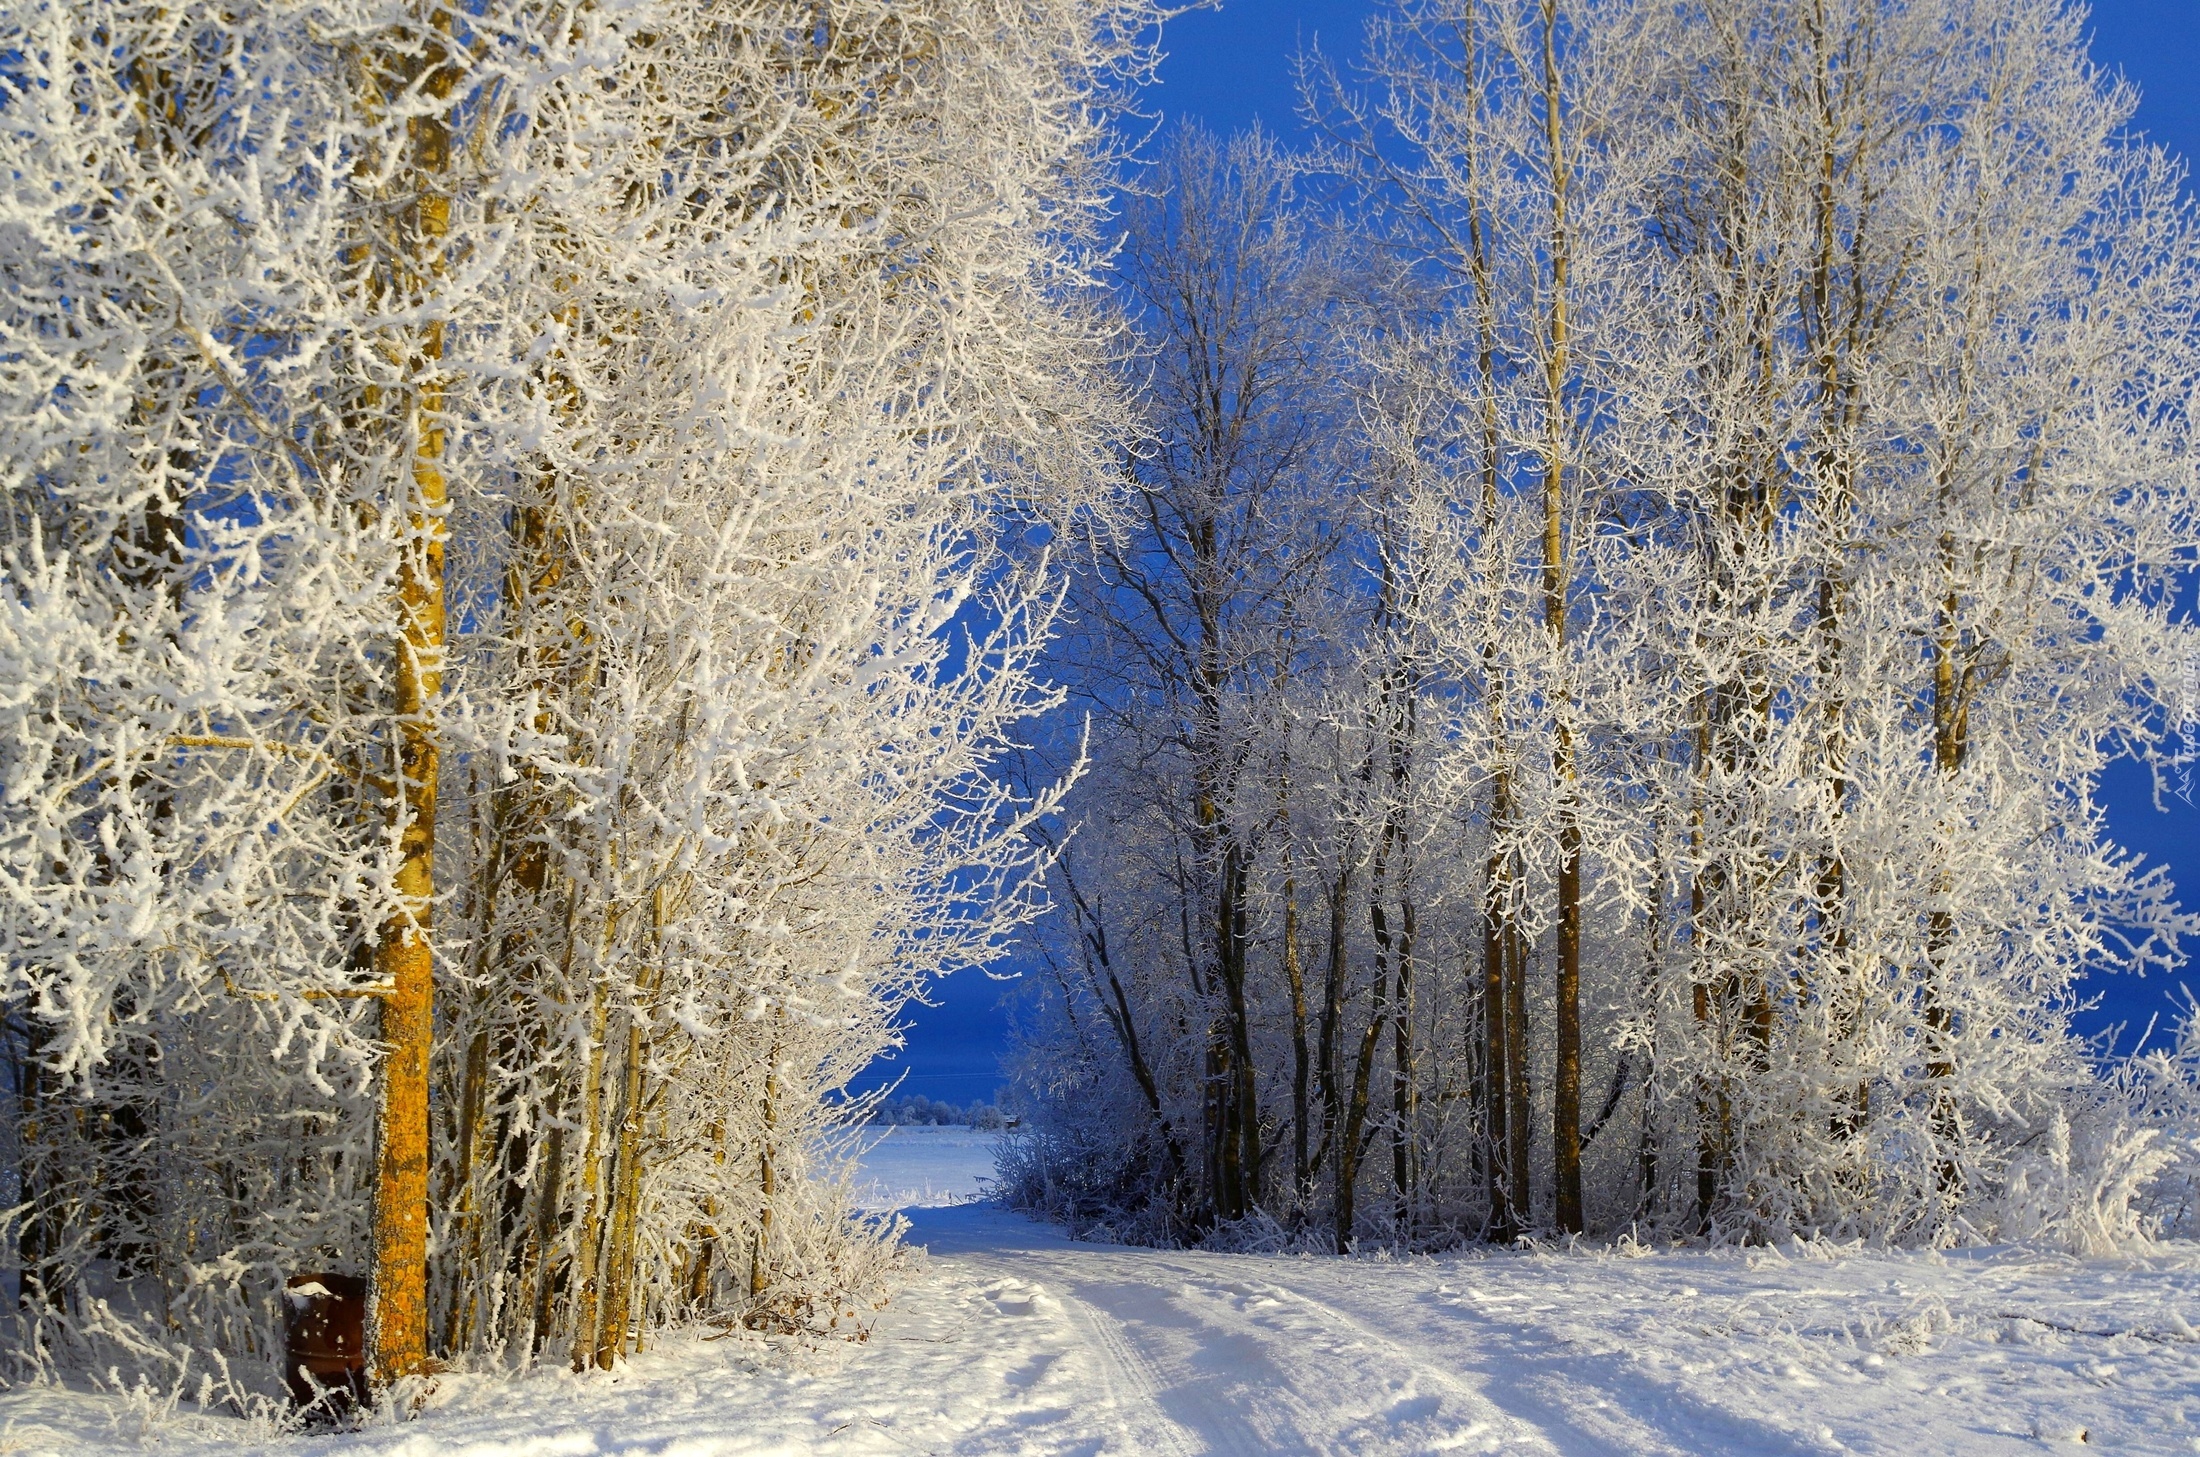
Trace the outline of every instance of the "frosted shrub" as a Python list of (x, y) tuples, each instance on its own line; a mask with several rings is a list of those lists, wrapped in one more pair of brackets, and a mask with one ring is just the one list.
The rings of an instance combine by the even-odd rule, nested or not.
[(2175, 1154), (2159, 1146), (2162, 1129), (2133, 1125), (2112, 1105), (2093, 1110), (2078, 1124), (2084, 1131), (2074, 1136), (2072, 1120), (2059, 1108), (2037, 1142), (2010, 1155), (2001, 1198), (1999, 1233), (2005, 1238), (2049, 1244), (2079, 1255), (2105, 1255), (2127, 1250), (2153, 1235), (2156, 1221), (2149, 1217), (2150, 1196), (2159, 1176), (2176, 1162)]
[(1076, 1236), (1166, 1247), (1180, 1242), (1186, 1233), (1178, 1221), (1176, 1188), (1169, 1151), (1159, 1140), (1141, 1135), (1139, 1107), (1103, 1068), (1054, 1062), (1043, 1071), (1034, 1063), (1024, 1066), (1016, 1105), (1020, 1118), (998, 1145), (996, 1198), (1009, 1207), (1063, 1224)]
[(2176, 1019), (2167, 1045), (2139, 1052), (2114, 1071), (2108, 1099), (2115, 1116), (2158, 1137), (2148, 1151), (2161, 1161), (2138, 1203), (2154, 1233), (2167, 1238), (2200, 1239), (2200, 1007), (2188, 1000), (2184, 1014)]

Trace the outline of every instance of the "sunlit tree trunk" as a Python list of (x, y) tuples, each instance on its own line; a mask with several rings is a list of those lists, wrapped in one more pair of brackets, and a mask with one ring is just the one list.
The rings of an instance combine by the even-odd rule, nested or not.
[[(402, 341), (408, 390), (402, 418), (412, 446), (411, 489), (406, 505), (396, 604), (399, 632), (392, 654), (392, 702), (396, 735), (397, 909), (379, 930), (375, 966), (382, 985), (381, 1036), (387, 1050), (381, 1074), (376, 1141), (368, 1329), (370, 1376), (380, 1386), (420, 1371), (428, 1355), (427, 1222), (430, 1166), (429, 1069), (434, 1030), (434, 956), (431, 939), (440, 744), (436, 718), (445, 654), (445, 543), (449, 502), (442, 380), (443, 324), (434, 320), (410, 327)], [(451, 228), (451, 130), (447, 118), (432, 111), (408, 121), (403, 175), (414, 193), (403, 230), (409, 253), (393, 263), (396, 292), (421, 295), (440, 270), (440, 249)], [(446, 53), (449, 16), (439, 8), (421, 30), (420, 54), (392, 53), (385, 62), (391, 81), (420, 79), (419, 92), (437, 104), (448, 100), (459, 78)]]

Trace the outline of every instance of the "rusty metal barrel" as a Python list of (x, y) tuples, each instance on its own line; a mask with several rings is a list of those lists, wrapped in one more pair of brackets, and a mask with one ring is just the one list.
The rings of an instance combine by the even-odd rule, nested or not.
[(291, 1397), (298, 1406), (306, 1406), (327, 1394), (321, 1408), (334, 1414), (366, 1402), (365, 1327), (367, 1283), (362, 1277), (330, 1273), (313, 1273), (290, 1276), (283, 1291), (285, 1335), (284, 1374)]

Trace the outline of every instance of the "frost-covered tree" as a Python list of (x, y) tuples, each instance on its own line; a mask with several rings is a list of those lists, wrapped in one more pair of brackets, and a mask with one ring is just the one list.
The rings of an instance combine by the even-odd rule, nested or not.
[(1148, 380), (1151, 442), (1128, 461), (1127, 504), (1088, 532), (1069, 670), (1107, 770), (1083, 795), (1092, 815), (1058, 870), (1063, 967), (1108, 1032), (1083, 1051), (1149, 1149), (1168, 1222), (1204, 1229), (1246, 1218), (1276, 1182), (1267, 1105), (1284, 1095), (1296, 1116), (1292, 1180), (1311, 1177), (1307, 1110), (1317, 1094), (1306, 985), (1298, 982), (1288, 1073), (1272, 1069), (1254, 993), (1256, 900), (1282, 893), (1295, 936), (1299, 881), (1282, 890), (1260, 882), (1268, 863), (1295, 834), (1290, 750), (1274, 730), (1294, 713), (1293, 678), (1322, 653), (1330, 560), (1348, 507), (1321, 475), (1332, 465), (1337, 390), (1321, 377), (1332, 318), (1343, 306), (1340, 270), (1294, 195), (1293, 165), (1272, 138), (1256, 133), (1226, 141), (1191, 126), (1175, 132), (1130, 202), (1121, 274), (1135, 342), (1128, 365)]
[(311, 1268), (368, 1272), (373, 1373), (386, 1385), (437, 1356), (611, 1363), (656, 1324), (699, 1312), (823, 1329), (877, 1294), (891, 1239), (836, 1204), (827, 1095), (892, 1038), (894, 1010), (932, 974), (986, 959), (1029, 908), (1030, 820), (1052, 801), (1010, 791), (992, 766), (1014, 726), (1055, 701), (1037, 668), (1059, 596), (1050, 562), (1020, 553), (1023, 522), (1066, 522), (1096, 497), (1120, 411), (1089, 294), (1119, 91), (1143, 62), (1140, 5), (671, 0), (613, 8), (358, 2), (327, 6), (20, 6), (6, 13), (7, 303), (6, 937), (14, 1216), (27, 1357), (269, 1352), (281, 1279)]
[[(1059, 271), (1098, 199), (1085, 169), (1103, 138), (1075, 103), (1095, 88), (1088, 13), (1077, 6), (996, 28), (978, 10), (851, 9), (827, 35), (806, 37), (745, 11), (702, 5), (637, 46), (618, 84), (572, 94), (575, 117), (545, 138), (599, 130), (625, 148), (544, 246), (532, 283), (559, 329), (509, 414), (542, 422), (539, 467), (516, 482), (475, 643), (484, 678), (503, 687), (474, 852), (483, 868), (468, 1003), (453, 1016), (449, 1166), (458, 1182), (443, 1323), (452, 1344), (569, 1340), (575, 1361), (613, 1362), (633, 1326), (699, 1305), (806, 1324), (812, 1303), (853, 1300), (804, 1222), (840, 1220), (798, 1178), (836, 1114), (823, 1098), (890, 1042), (892, 1013), (929, 975), (987, 959), (1015, 919), (1032, 853), (1021, 826), (1049, 802), (1019, 803), (988, 766), (1013, 726), (1054, 703), (1035, 671), (1056, 602), (1045, 564), (1017, 568), (999, 550), (1018, 500), (1090, 493), (1112, 409), (1088, 324), (1064, 307)], [(728, 118), (729, 97), (779, 97), (774, 111)], [(1041, 86), (1056, 108), (1031, 114), (1032, 92), (1000, 86), (1013, 73)], [(1062, 213), (1055, 230), (1030, 225), (1040, 203)]]
[(2170, 908), (2167, 883), (2107, 843), (2092, 789), (2109, 755), (2173, 756), (2189, 717), (2190, 628), (2173, 618), (2176, 584), (2191, 567), (2195, 520), (2189, 425), (2196, 262), (2176, 166), (2124, 132), (2133, 98), (2087, 65), (2079, 12), (2050, 3), (1921, 3), (1758, 14), (1760, 6), (1706, 11), (1684, 85), (1669, 84), (1652, 111), (1699, 152), (1678, 162), (1652, 211), (1701, 347), (1685, 470), (1720, 490), (1675, 497), (1694, 524), (1701, 570), (1688, 652), (1700, 690), (1691, 861), (1693, 983), (1708, 993), (1697, 1031), (1699, 1212), (1743, 1228), (1848, 1227), (1938, 1233), (1991, 1197), (2005, 1158), (2085, 1076), (2066, 1026), (2082, 972), (2143, 969), (2171, 957), (2186, 922)]
[[(1394, 1154), (1321, 1191), (1267, 1189), (1266, 1211), (1337, 1238), (1652, 1226), (1740, 1239), (1822, 1231), (1930, 1241), (2050, 1225), (2025, 1151), (2070, 1139), (2102, 1087), (2068, 1024), (2085, 974), (2168, 965), (2192, 927), (2167, 884), (2109, 841), (2094, 789), (2117, 755), (2174, 770), (2193, 723), (2193, 632), (2175, 606), (2200, 544), (2190, 413), (2200, 292), (2180, 167), (2126, 131), (2133, 97), (2085, 59), (2081, 12), (2056, 0), (1402, 0), (1371, 20), (1357, 71), (1311, 62), (1307, 90), (1365, 243), (1410, 279), (1322, 344), (1357, 402), (1340, 450), (1357, 497), (1324, 656), (1290, 684), (1300, 704), (1249, 718), (1235, 797), (1250, 807), (1303, 791), (1307, 724), (1352, 740), (1329, 834), (1371, 900), (1366, 927), (1332, 941), (1369, 1031), (1360, 1071), (1382, 1091), (1339, 1150), (1350, 1161), (1382, 1139)], [(1287, 1087), (1299, 956), (1288, 903), (1249, 895), (1247, 1005), (1259, 1087)], [(1248, 844), (1248, 886), (1291, 881), (1303, 838)], [(1116, 905), (1118, 923), (1174, 925), (1171, 894)], [(1305, 1115), (1264, 1092), (1263, 1149)], [(1169, 1019), (1156, 1018), (1146, 1057), (1166, 1061)], [(1104, 744), (1092, 785), (1116, 783)]]
[(350, 150), (387, 143), (341, 73), (366, 29), (351, 15), (318, 29), (265, 8), (21, 6), (7, 14), (8, 523), (7, 958), (19, 1208), (13, 1223), (28, 1349), (114, 1325), (93, 1272), (128, 1278), (163, 1321), (220, 1348), (248, 1350), (259, 1311), (240, 1284), (364, 1235), (355, 1170), (366, 1147), (374, 929), (391, 913), (383, 693), (405, 506), (391, 467), (411, 453), (380, 410), (367, 430), (361, 360), (371, 357), (359, 199), (345, 181)]

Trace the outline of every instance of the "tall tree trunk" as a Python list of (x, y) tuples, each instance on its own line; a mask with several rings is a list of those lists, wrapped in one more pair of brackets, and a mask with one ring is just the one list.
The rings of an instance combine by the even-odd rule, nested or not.
[[(1643, 1091), (1639, 1127), (1637, 1158), (1638, 1195), (1635, 1210), (1636, 1220), (1647, 1221), (1653, 1218), (1657, 1209), (1660, 1173), (1658, 1133), (1656, 1123), (1657, 1091), (1661, 1065), (1654, 1026), (1652, 1046), (1643, 1078)], [(1651, 1014), (1655, 1020), (1658, 1014), (1654, 1006)]]
[[(606, 1264), (604, 1309), (595, 1340), (596, 1366), (609, 1371), (624, 1353), (625, 1339), (635, 1317), (633, 1299), (638, 1263), (639, 1211), (646, 1114), (649, 1100), (645, 1073), (650, 1049), (646, 1033), (665, 970), (665, 928), (673, 912), (674, 897), (662, 883), (651, 894), (651, 961), (635, 991), (635, 1004), (629, 1008), (620, 1119), (615, 1155), (616, 1181)], [(686, 711), (683, 707), (681, 734), (685, 733)]]
[[(1847, 795), (1846, 703), (1839, 688), (1841, 588), (1834, 579), (1838, 562), (1828, 565), (1819, 582), (1816, 630), (1818, 634), (1817, 675), (1824, 701), (1821, 705), (1828, 847), (1821, 861), (1815, 892), (1819, 937), (1832, 973), (1836, 1010), (1831, 1029), (1834, 1059), (1862, 1061), (1858, 1047), (1867, 1015), (1863, 988), (1852, 984), (1850, 920), (1847, 902), (1848, 875), (1841, 830)], [(1870, 1117), (1870, 1085), (1860, 1079), (1838, 1096), (1830, 1130), (1842, 1144), (1854, 1145), (1860, 1140)]]
[[(1503, 455), (1496, 360), (1496, 287), (1491, 264), (1491, 241), (1484, 207), (1481, 138), (1472, 124), (1461, 135), (1468, 207), (1468, 261), (1476, 308), (1476, 373), (1481, 433), (1481, 548), (1491, 565), (1486, 612), (1489, 631), (1482, 644), (1483, 676), (1493, 767), (1482, 912), (1482, 1073), (1480, 1097), (1492, 1239), (1508, 1240), (1519, 1234), (1529, 1216), (1525, 1198), (1526, 1159), (1514, 1150), (1514, 1123), (1525, 1133), (1528, 1110), (1512, 1091), (1515, 1077), (1525, 1084), (1525, 1068), (1512, 1049), (1511, 1038), (1517, 1031), (1524, 1047), (1524, 1027), (1514, 1008), (1520, 959), (1514, 954), (1515, 864), (1507, 839), (1514, 822), (1505, 671), (1499, 638), (1504, 612), (1498, 564), (1506, 559), (1495, 549), (1501, 525), (1501, 464)], [(1479, 7), (1469, 5), (1461, 16), (1462, 75), (1477, 75)]]
[[(1696, 1166), (1696, 1218), (1699, 1229), (1708, 1233), (1714, 1214), (1719, 1181), (1723, 1166), (1721, 1073), (1718, 1069), (1718, 1042), (1709, 987), (1700, 965), (1691, 979), (1692, 1012), (1698, 1043), (1699, 1070), (1696, 1076), (1697, 1161)], [(1692, 926), (1702, 928), (1702, 896), (1700, 887), (1691, 891)]]
[(1102, 1002), (1103, 1010), (1143, 1096), (1163, 1142), (1167, 1177), (1176, 1193), (1180, 1194), (1185, 1172), (1185, 1158), (1182, 1144), (1164, 1107), (1156, 1078), (1145, 1055), (1127, 995), (1111, 961), (1104, 930), (1095, 915), (1090, 918), (1086, 945), (1107, 982), (1108, 996)]
[[(1956, 1071), (1954, 1018), (1946, 994), (1947, 962), (1955, 931), (1954, 919), (1942, 904), (1930, 912), (1927, 936), (1928, 966), (1923, 1014), (1927, 1029), (1928, 1075), (1931, 1085), (1931, 1128), (1938, 1147), (1935, 1176), (1940, 1194), (1952, 1200), (1963, 1193), (1963, 1174), (1955, 1151), (1961, 1144), (1962, 1126), (1952, 1089)], [(1962, 772), (1967, 754), (1970, 668), (1958, 668), (1960, 599), (1954, 586), (1955, 548), (1952, 533), (1943, 533), (1940, 545), (1943, 569), (1951, 583), (1943, 598), (1939, 630), (1935, 637), (1933, 717), (1935, 766), (1945, 780), (1953, 780)], [(1950, 889), (1942, 871), (1942, 903)]]
[[(1387, 560), (1384, 572), (1385, 616), (1399, 627), (1399, 657), (1386, 675), (1386, 726), (1390, 781), (1384, 833), (1389, 852), (1385, 862), (1395, 883), (1400, 925), (1394, 945), (1379, 913), (1374, 928), (1379, 947), (1394, 954), (1394, 988), (1390, 998), (1393, 1060), (1391, 1097), (1394, 1222), (1404, 1238), (1412, 1238), (1418, 1186), (1418, 1088), (1414, 1036), (1418, 910), (1413, 883), (1414, 860), (1406, 814), (1412, 788), (1411, 751), (1417, 720), (1419, 682), (1410, 639), (1410, 585), (1397, 585)], [(1376, 905), (1380, 907), (1382, 886), (1378, 883)]]
[(553, 1084), (543, 1114), (550, 1127), (541, 1166), (536, 1173), (533, 1213), (519, 1267), (531, 1302), (526, 1314), (528, 1323), (520, 1349), (529, 1356), (537, 1354), (550, 1329), (560, 1270), (557, 1245), (558, 1218), (562, 1203), (564, 1177), (565, 1131), (561, 1117), (564, 1087), (563, 1081)]
[[(1334, 1162), (1334, 1211), (1336, 1245), (1342, 1253), (1357, 1231), (1357, 1182), (1371, 1133), (1367, 1126), (1375, 1063), (1389, 1012), (1387, 999), (1390, 970), (1387, 957), (1387, 932), (1376, 929), (1376, 973), (1371, 983), (1369, 1017), (1359, 1043), (1350, 1090), (1337, 1134)], [(1368, 882), (1370, 927), (1379, 927), (1384, 915), (1382, 903), (1387, 885), (1390, 838), (1387, 830), (1378, 840)], [(1362, 768), (1371, 771), (1371, 760)]]
[(1318, 1175), (1324, 1160), (1333, 1157), (1344, 1115), (1344, 1098), (1340, 1058), (1346, 996), (1348, 925), (1351, 903), (1351, 847), (1340, 854), (1338, 872), (1327, 889), (1328, 931), (1322, 1006), (1317, 1037), (1316, 1072), (1323, 1133), (1310, 1161), (1310, 1177)]
[(489, 973), (490, 928), (495, 924), (504, 855), (500, 813), (491, 810), (483, 827), (481, 786), (470, 777), (467, 804), (475, 809), (474, 836), (477, 847), (475, 879), (469, 891), (476, 899), (463, 919), (474, 927), (476, 937), (469, 999), (474, 1028), (469, 1036), (461, 1070), (459, 1105), (451, 1131), (452, 1163), (446, 1171), (440, 1196), (449, 1216), (449, 1287), (442, 1328), (434, 1349), (446, 1357), (470, 1342), (479, 1303), (488, 1239), (482, 1158), (489, 1122), (487, 1098), (491, 1053), (490, 1019), (494, 995)]
[[(516, 1138), (506, 1155), (505, 1200), (512, 1221), (528, 1220), (514, 1263), (516, 1287), (528, 1293), (527, 1325), (520, 1348), (532, 1357), (551, 1336), (557, 1299), (573, 1268), (559, 1236), (565, 1204), (566, 1124), (563, 1112), (571, 1095), (572, 1073), (557, 1064), (547, 1064), (550, 1085), (543, 1097), (542, 1123), (549, 1129), (540, 1166), (530, 1174)], [(564, 887), (560, 960), (557, 984), (560, 1001), (569, 993), (577, 945), (580, 886), (568, 880)], [(507, 1132), (516, 1122), (516, 1110), (508, 1115)]]
[[(421, 1370), (428, 1356), (427, 1219), (430, 1164), (429, 1085), (434, 1022), (434, 971), (431, 932), (440, 743), (435, 718), (446, 644), (444, 569), (448, 484), (444, 469), (442, 323), (413, 325), (406, 345), (410, 395), (405, 416), (413, 442), (410, 495), (406, 507), (396, 602), (400, 631), (392, 658), (398, 773), (392, 813), (398, 830), (399, 856), (394, 881), (400, 904), (379, 930), (375, 965), (382, 987), (381, 1035), (385, 1048), (377, 1125), (367, 1334), (369, 1377), (379, 1387)], [(413, 193), (400, 293), (424, 295), (438, 272), (440, 250), (450, 230), (451, 135), (447, 119), (432, 108), (408, 121), (406, 177)], [(448, 15), (438, 8), (419, 55), (389, 57), (397, 76), (420, 77), (419, 92), (438, 105), (448, 100), (458, 77), (447, 56)]]
[(1379, 970), (1373, 989), (1369, 1020), (1359, 1045), (1349, 1100), (1345, 1107), (1333, 1158), (1334, 1182), (1333, 1212), (1336, 1247), (1341, 1254), (1350, 1246), (1357, 1220), (1356, 1189), (1364, 1149), (1374, 1062), (1385, 1023), (1385, 971)]
[(1409, 887), (1402, 893), (1393, 1003), (1393, 1170), (1397, 1225), (1408, 1240), (1415, 1232), (1420, 1174), (1418, 1140), (1419, 1096), (1413, 1023), (1416, 997), (1415, 964), (1417, 929), (1417, 908)]
[(1247, 985), (1249, 926), (1247, 898), (1249, 871), (1245, 849), (1232, 840), (1223, 858), (1223, 894), (1219, 924), (1220, 982), (1224, 997), (1224, 1028), (1228, 1043), (1222, 1076), (1222, 1196), (1218, 1200), (1218, 1213), (1225, 1219), (1243, 1219), (1258, 1206), (1261, 1157), (1256, 1068), (1250, 1039), (1250, 1011)]
[(1710, 782), (1715, 691), (1707, 687), (1700, 693), (1694, 741), (1695, 801), (1691, 809), (1689, 926), (1692, 940), (1691, 1011), (1696, 1039), (1694, 1093), (1697, 1136), (1695, 1214), (1699, 1230), (1710, 1231), (1724, 1159), (1722, 1104), (1725, 1073), (1723, 1043), (1714, 1015), (1710, 988), (1718, 972), (1707, 926), (1708, 885), (1713, 869), (1704, 863)]
[(1547, 425), (1543, 464), (1543, 607), (1557, 685), (1554, 695), (1554, 768), (1558, 781), (1558, 925), (1554, 983), (1556, 1060), (1554, 1071), (1553, 1145), (1557, 1223), (1563, 1232), (1578, 1233), (1583, 1229), (1580, 1126), (1581, 1034), (1579, 988), (1582, 925), (1581, 882), (1582, 845), (1570, 693), (1566, 678), (1567, 563), (1565, 553), (1564, 488), (1567, 442), (1564, 394), (1570, 367), (1570, 173), (1562, 130), (1562, 90), (1556, 40), (1558, 0), (1541, 0), (1544, 133), (1552, 213), (1549, 262), (1551, 295), (1544, 347), (1544, 382)]
[[(1388, 1001), (1392, 1039), (1392, 1057), (1390, 1110), (1394, 1225), (1404, 1237), (1411, 1237), (1417, 1176), (1415, 1153), (1417, 1089), (1414, 1083), (1414, 960), (1418, 913), (1411, 886), (1411, 862), (1403, 804), (1405, 786), (1404, 743), (1397, 719), (1408, 711), (1404, 703), (1391, 704), (1392, 787), (1370, 898), (1370, 922), (1380, 968), (1387, 965), (1392, 979)], [(1399, 908), (1399, 923), (1394, 933), (1385, 900), (1394, 894)], [(1391, 693), (1396, 697), (1399, 672), (1393, 672)]]
[(485, 1223), (477, 1167), (485, 1123), (484, 1112), (490, 1040), (486, 1025), (477, 1027), (469, 1039), (461, 1079), (460, 1107), (453, 1140), (455, 1160), (450, 1177), (451, 1227), (458, 1251), (453, 1262), (453, 1281), (438, 1349), (445, 1356), (461, 1348), (470, 1339), (485, 1252)]
[(1553, 1124), (1556, 1218), (1562, 1232), (1581, 1233), (1583, 1228), (1580, 1107), (1582, 1035), (1580, 1013), (1581, 882), (1581, 836), (1578, 823), (1569, 816), (1561, 828), (1558, 892), (1561, 909), (1555, 965), (1555, 1048)]

